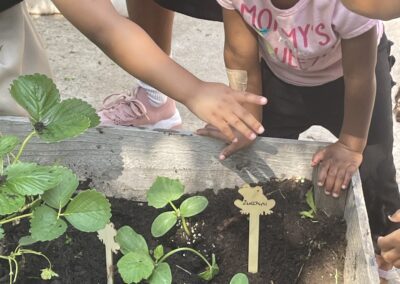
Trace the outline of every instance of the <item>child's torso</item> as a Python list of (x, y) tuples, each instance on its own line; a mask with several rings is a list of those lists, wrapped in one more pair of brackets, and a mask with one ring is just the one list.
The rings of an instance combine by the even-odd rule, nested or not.
[[(309, 86), (322, 84), (336, 79), (343, 75), (341, 63), (341, 48), (340, 44), (341, 38), (351, 38), (367, 31), (376, 25), (380, 27), (381, 23), (356, 15), (349, 11), (337, 0), (287, 0), (283, 1), (247, 0), (232, 0), (232, 5), (239, 11), (246, 22), (258, 33), (261, 53), (268, 65), (274, 73), (287, 82), (297, 85)], [(381, 36), (382, 31), (379, 30)]]

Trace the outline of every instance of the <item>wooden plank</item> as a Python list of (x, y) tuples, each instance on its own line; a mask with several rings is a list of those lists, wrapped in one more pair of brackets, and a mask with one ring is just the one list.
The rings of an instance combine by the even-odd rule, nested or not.
[[(38, 139), (33, 139), (27, 148), (23, 158), (29, 161), (36, 161), (43, 164), (56, 163), (69, 166), (78, 174), (81, 179), (90, 179), (94, 187), (110, 196), (121, 197), (140, 200), (144, 199), (146, 191), (158, 175), (181, 179), (189, 193), (211, 188), (230, 188), (247, 183), (259, 181), (264, 181), (273, 176), (284, 178), (299, 177), (311, 178), (313, 169), (310, 165), (311, 157), (318, 148), (325, 144), (291, 140), (261, 138), (250, 148), (237, 154), (223, 162), (218, 161), (218, 155), (224, 144), (219, 141), (189, 134), (155, 131), (149, 131), (133, 128), (120, 128), (94, 128), (78, 138), (55, 144), (48, 144)], [(0, 119), (0, 132), (25, 137), (31, 128), (27, 121), (20, 118), (4, 118)]]
[(358, 173), (352, 178), (352, 189), (349, 191), (344, 213), (344, 217), (347, 224), (347, 231), (346, 235), (347, 243), (344, 276), (344, 283), (374, 284), (379, 282), (378, 269), (376, 264), (374, 251), (365, 204), (364, 197), (361, 184), (361, 180)]

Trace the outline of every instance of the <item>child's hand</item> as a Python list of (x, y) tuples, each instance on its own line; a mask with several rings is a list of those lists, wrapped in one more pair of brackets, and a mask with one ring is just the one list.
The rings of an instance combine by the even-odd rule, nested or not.
[(326, 147), (314, 154), (311, 165), (314, 167), (320, 164), (320, 167), (318, 177), (318, 185), (323, 186), (327, 195), (331, 195), (336, 198), (339, 197), (340, 191), (346, 189), (352, 177), (362, 162), (362, 153), (352, 150), (339, 141)]
[[(395, 266), (396, 268), (400, 268), (400, 229), (398, 229), (388, 235), (383, 237), (379, 237), (377, 242), (379, 247), (381, 250), (381, 255), (384, 261)], [(400, 210), (398, 210), (391, 216), (389, 216), (389, 220), (394, 223), (400, 223)]]
[(254, 140), (252, 140), (248, 139), (239, 133), (235, 132), (237, 138), (236, 138), (232, 141), (231, 141), (219, 130), (215, 127), (209, 124), (208, 124), (203, 128), (199, 129), (195, 132), (199, 135), (206, 136), (222, 140), (228, 144), (221, 152), (219, 156), (220, 161), (225, 159), (234, 153), (250, 145)]
[(266, 98), (249, 93), (235, 91), (223, 84), (215, 83), (208, 83), (202, 82), (196, 92), (188, 96), (184, 103), (191, 111), (204, 121), (214, 126), (221, 132), (216, 137), (214, 130), (211, 135), (205, 135), (217, 138), (222, 136), (230, 142), (239, 137), (233, 133), (233, 129), (237, 130), (241, 134), (249, 140), (254, 140), (258, 134), (264, 133), (264, 129), (261, 124), (249, 111), (244, 108), (241, 104), (248, 103), (259, 105), (265, 105), (267, 102)]

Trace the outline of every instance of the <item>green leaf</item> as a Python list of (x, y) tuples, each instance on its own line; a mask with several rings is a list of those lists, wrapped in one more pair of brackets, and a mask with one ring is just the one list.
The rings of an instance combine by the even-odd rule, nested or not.
[(181, 216), (186, 217), (191, 217), (196, 215), (200, 213), (207, 207), (208, 203), (208, 201), (206, 197), (202, 196), (193, 196), (183, 201), (180, 207), (180, 212)]
[(67, 228), (67, 225), (65, 221), (59, 218), (57, 212), (46, 205), (42, 205), (34, 210), (32, 217), (30, 221), (31, 226), (30, 230), (32, 238), (39, 241), (49, 241), (55, 239), (64, 234)]
[(75, 104), (76, 104), (74, 100), (66, 100), (53, 107), (46, 115), (41, 122), (43, 125), (39, 131), (36, 126), (35, 128), (40, 138), (48, 142), (56, 142), (75, 137), (81, 134), (86, 131), (89, 127), (91, 123), (90, 119), (82, 114), (78, 113), (74, 108)]
[(82, 115), (86, 117), (90, 120), (90, 124), (89, 127), (92, 128), (98, 126), (100, 122), (100, 119), (96, 111), (91, 105), (84, 101), (80, 99), (74, 98), (69, 99), (65, 100), (61, 103), (66, 104), (68, 104), (68, 107), (72, 109), (77, 114), (78, 114)]
[(163, 263), (158, 264), (151, 275), (150, 279), (149, 280), (149, 284), (171, 284), (172, 282), (172, 275), (170, 267), (168, 264), (168, 263), (163, 262)]
[(146, 241), (143, 236), (135, 232), (131, 227), (127, 226), (124, 226), (117, 231), (117, 235), (115, 236), (115, 240), (120, 246), (120, 248), (123, 254), (126, 254), (130, 252), (135, 252), (140, 253), (149, 254), (148, 247)]
[(161, 244), (157, 246), (154, 250), (153, 255), (156, 261), (158, 261), (164, 254), (164, 249), (163, 244), (162, 246)]
[(42, 194), (46, 191), (50, 189), (55, 187), (60, 181), (61, 174), (58, 167), (46, 166), (40, 166), (36, 164), (30, 163), (19, 163), (8, 166), (5, 171), (6, 177), (6, 181), (5, 185), (13, 191), (22, 195), (35, 195)]
[(316, 205), (315, 205), (313, 193), (312, 189), (310, 189), (306, 194), (306, 201), (313, 213), (316, 213), (317, 211)]
[(134, 252), (130, 252), (123, 256), (117, 263), (118, 270), (124, 282), (129, 284), (132, 283), (138, 283), (144, 279), (148, 279), (153, 272), (154, 268), (154, 264), (151, 258), (148, 254)]
[(0, 215), (7, 215), (16, 212), (24, 206), (25, 202), (25, 197), (15, 192), (6, 186), (1, 186), (0, 189)]
[(39, 241), (38, 240), (33, 239), (31, 235), (27, 235), (29, 236), (24, 236), (20, 238), (18, 242), (20, 246), (28, 246), (33, 244)]
[(18, 137), (14, 136), (3, 136), (1, 137), (0, 138), (0, 158), (5, 155), (11, 153), (19, 143), (20, 141)]
[(212, 254), (212, 260), (211, 267), (207, 267), (207, 269), (203, 272), (199, 274), (197, 275), (204, 280), (209, 281), (213, 279), (219, 272), (219, 268), (216, 262), (215, 256), (216, 255)]
[(151, 232), (154, 237), (160, 237), (167, 233), (176, 223), (177, 221), (177, 217), (175, 212), (173, 211), (169, 211), (167, 212), (161, 213), (153, 222), (151, 228)]
[(60, 100), (59, 92), (52, 80), (45, 75), (35, 74), (33, 75), (27, 75), (18, 77), (18, 79), (14, 80), (11, 86), (10, 92), (12, 96), (20, 106), (21, 106), (28, 112), (34, 123), (39, 122)]
[(171, 179), (166, 177), (157, 177), (156, 181), (152, 185), (147, 194), (148, 205), (157, 208), (162, 208), (166, 206), (170, 202), (179, 199), (183, 195), (184, 191), (184, 185), (178, 180)]
[(238, 273), (234, 275), (230, 282), (230, 284), (249, 284), (249, 282), (248, 277), (244, 274), (242, 273)]
[(46, 202), (46, 204), (56, 209), (62, 208), (69, 202), (72, 195), (76, 190), (79, 184), (78, 178), (70, 169), (63, 167), (58, 167), (60, 174), (60, 182), (56, 187), (51, 189), (47, 191), (42, 195), (42, 199)]
[(102, 194), (94, 190), (89, 190), (80, 193), (69, 203), (64, 214), (66, 219), (77, 229), (81, 231), (88, 232), (94, 232), (104, 228), (109, 222), (111, 217), (111, 206), (109, 202), (106, 197)]
[(3, 228), (0, 224), (0, 240), (1, 240), (5, 237), (5, 233)]

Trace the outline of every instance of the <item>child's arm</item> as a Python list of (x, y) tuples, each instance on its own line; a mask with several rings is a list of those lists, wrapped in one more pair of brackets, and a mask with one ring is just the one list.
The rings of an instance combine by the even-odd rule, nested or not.
[(400, 17), (400, 0), (342, 0), (342, 3), (350, 10), (361, 15), (371, 18), (386, 20), (394, 19), (395, 18)]
[(241, 92), (236, 92), (222, 84), (203, 82), (170, 59), (151, 39), (138, 25), (119, 15), (113, 7), (110, 0), (52, 0), (66, 18), (99, 47), (112, 59), (129, 73), (153, 86), (174, 99), (184, 104), (201, 119), (216, 126), (227, 136), (230, 141), (234, 140), (235, 136), (232, 131), (231, 126), (247, 137), (254, 137), (254, 131), (261, 134), (263, 129), (260, 123), (244, 108), (239, 104), (244, 103), (265, 104), (266, 100), (252, 94)]
[(366, 145), (375, 97), (376, 91), (376, 84), (375, 71), (377, 51), (377, 32), (375, 27), (367, 32), (357, 37), (350, 39), (342, 39), (342, 61), (344, 76), (345, 93), (344, 104), (344, 115), (342, 127), (338, 142), (331, 145), (316, 153), (312, 160), (312, 165), (314, 166), (321, 162), (318, 183), (325, 188), (326, 194), (331, 194), (335, 197), (338, 197), (341, 189), (347, 188), (352, 176), (361, 164), (362, 158), (362, 154)]
[[(247, 87), (246, 91), (259, 95), (262, 93), (260, 64), (259, 55), (259, 50), (257, 36), (254, 31), (250, 28), (237, 11), (233, 10), (223, 9), (225, 36), (224, 54), (225, 64), (227, 68), (247, 74)], [(227, 157), (242, 148), (247, 146), (252, 142), (244, 137), (240, 137), (238, 142), (228, 145), (221, 153), (220, 158), (223, 159)], [(221, 133), (213, 127), (208, 126), (202, 129), (198, 130), (198, 134), (209, 136), (223, 140), (227, 138)], [(244, 104), (245, 108), (251, 112), (259, 121), (262, 121), (262, 107), (252, 104)]]

